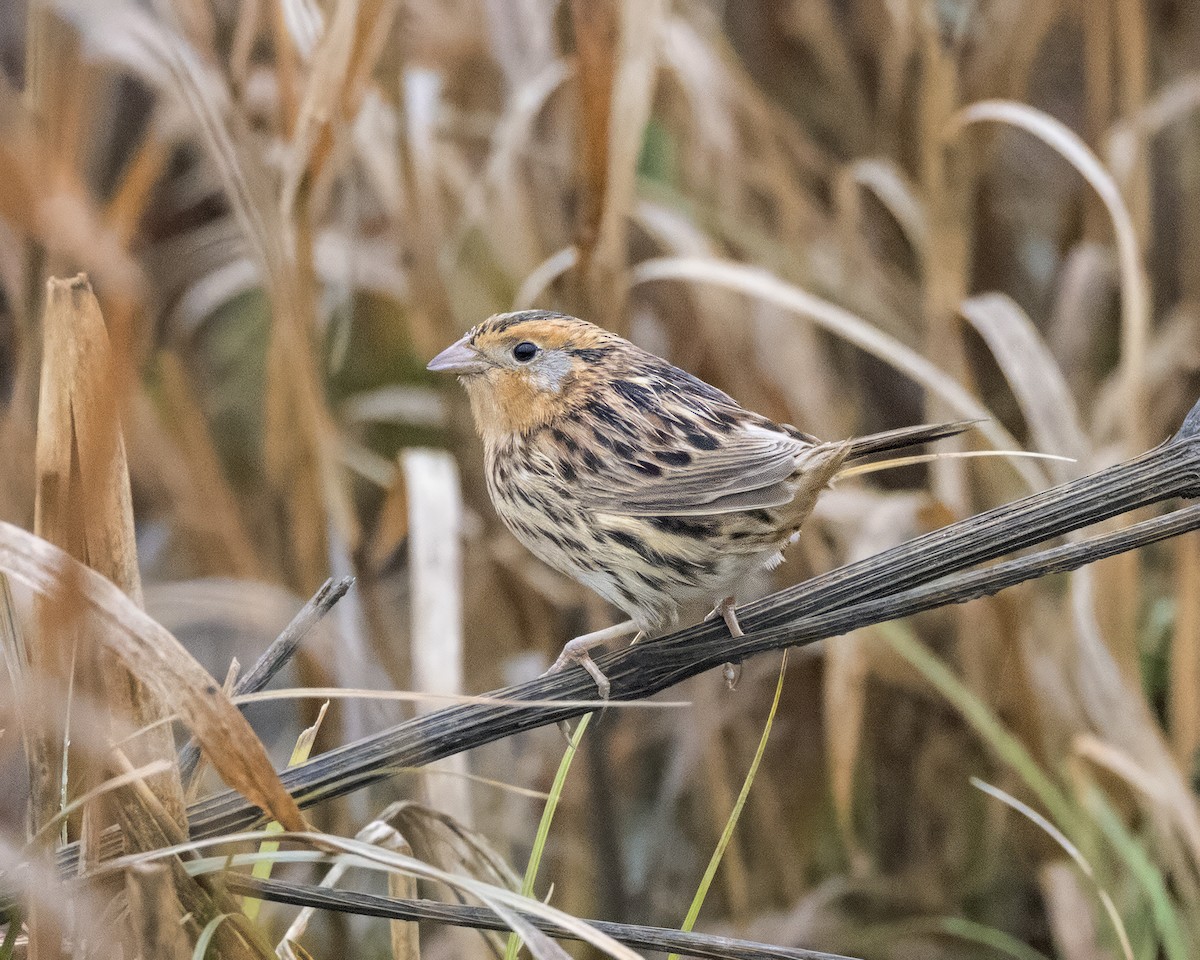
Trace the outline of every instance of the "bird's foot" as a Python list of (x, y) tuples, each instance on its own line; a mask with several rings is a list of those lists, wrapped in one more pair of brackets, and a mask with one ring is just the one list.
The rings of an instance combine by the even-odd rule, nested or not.
[[(739, 638), (745, 635), (741, 627), (736, 614), (736, 597), (730, 596), (720, 601), (704, 619), (709, 620), (721, 617), (729, 630), (732, 637)], [(732, 691), (737, 687), (742, 675), (742, 664), (727, 662), (723, 668), (723, 675), (728, 689)]]
[(545, 673), (552, 674), (562, 671), (574, 663), (583, 667), (595, 681), (600, 698), (608, 700), (611, 690), (611, 684), (592, 658), (587, 646), (572, 647), (582, 638), (576, 638), (567, 643), (553, 665)]
[(594, 680), (601, 699), (608, 699), (611, 691), (611, 683), (591, 657), (590, 649), (606, 642), (641, 633), (632, 621), (626, 621), (619, 624), (576, 637), (565, 644), (559, 656), (546, 673), (553, 674), (561, 671), (573, 664), (581, 665)]

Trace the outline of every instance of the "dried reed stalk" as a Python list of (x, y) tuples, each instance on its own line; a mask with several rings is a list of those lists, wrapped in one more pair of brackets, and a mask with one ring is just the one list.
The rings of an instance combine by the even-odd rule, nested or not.
[[(35, 532), (64, 549), (118, 585), (139, 605), (141, 597), (128, 469), (120, 424), (119, 386), (125, 374), (116, 367), (100, 307), (84, 275), (68, 280), (53, 279), (48, 283), (43, 325), (45, 335), (36, 461), (37, 485)], [(160, 759), (174, 764), (175, 750), (170, 730), (160, 723), (173, 712), (121, 665), (98, 653), (76, 597), (68, 593), (40, 605), (39, 620), (48, 649), (35, 653), (34, 671), (69, 688), (74, 675), (86, 694), (107, 705), (113, 719), (110, 733), (116, 740), (128, 729), (155, 727), (131, 747), (131, 758), (138, 767)], [(178, 770), (173, 769), (152, 779), (151, 787), (180, 829), (186, 829), (186, 817)], [(35, 795), (36, 824), (44, 823), (58, 809), (58, 783), (40, 779)], [(38, 765), (53, 776), (61, 772), (61, 757), (54, 752)]]

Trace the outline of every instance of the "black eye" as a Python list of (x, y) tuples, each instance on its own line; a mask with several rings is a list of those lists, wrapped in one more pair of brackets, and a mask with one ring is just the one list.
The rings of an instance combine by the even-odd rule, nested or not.
[(512, 355), (518, 362), (525, 363), (533, 359), (539, 351), (538, 345), (528, 341), (523, 341), (515, 346), (512, 351)]

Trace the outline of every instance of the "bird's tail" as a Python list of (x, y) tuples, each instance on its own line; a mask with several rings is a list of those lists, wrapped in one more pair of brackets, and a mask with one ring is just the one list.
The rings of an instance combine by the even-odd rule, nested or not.
[(845, 462), (855, 462), (877, 454), (916, 446), (963, 433), (980, 421), (966, 420), (900, 428), (856, 438), (846, 441), (851, 446)]

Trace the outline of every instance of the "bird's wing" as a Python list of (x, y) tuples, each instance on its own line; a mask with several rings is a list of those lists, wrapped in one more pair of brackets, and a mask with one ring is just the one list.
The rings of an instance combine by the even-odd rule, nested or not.
[(631, 515), (691, 516), (726, 513), (779, 506), (792, 500), (794, 485), (786, 483), (795, 471), (797, 455), (809, 446), (805, 442), (783, 433), (748, 425), (720, 437), (720, 445), (710, 451), (683, 442), (634, 462), (610, 462), (605, 470), (581, 484), (580, 497), (593, 510)]

